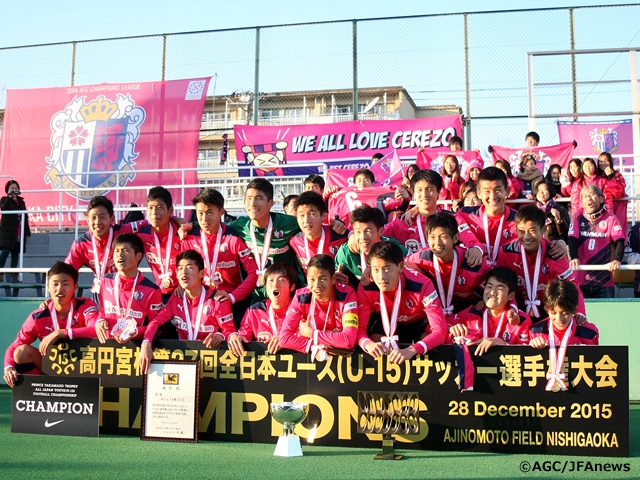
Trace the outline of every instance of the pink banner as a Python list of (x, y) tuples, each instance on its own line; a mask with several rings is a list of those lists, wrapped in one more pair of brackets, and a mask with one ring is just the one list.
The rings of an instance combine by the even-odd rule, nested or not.
[[(88, 200), (95, 195), (106, 195), (116, 203), (116, 194), (113, 188), (119, 186), (176, 185), (197, 183), (197, 172), (138, 173), (146, 169), (196, 168), (199, 133), (206, 94), (210, 78), (169, 81), (94, 85), (17, 90), (8, 90), (6, 110), (0, 147), (0, 174), (14, 176), (23, 190), (47, 189), (47, 193), (24, 193), (25, 200), (29, 209), (52, 209), (61, 204), (58, 189), (81, 188), (80, 192), (62, 194), (62, 209), (84, 208)], [(146, 190), (119, 192), (119, 204), (127, 207), (132, 201), (143, 207), (146, 202)], [(31, 214), (30, 219), (34, 225), (58, 225), (58, 214)], [(176, 204), (181, 202), (180, 189), (171, 189)], [(63, 224), (73, 223), (72, 214), (63, 215)], [(185, 193), (185, 202), (189, 203), (196, 189)]]
[[(260, 126), (238, 125), (234, 126), (235, 142), (239, 165), (253, 165), (259, 167), (256, 174), (264, 176), (303, 175), (313, 173), (322, 173), (322, 167), (312, 167), (296, 166), (298, 162), (326, 162), (329, 168), (339, 168), (354, 169), (370, 166), (372, 154), (379, 153), (387, 154), (396, 148), (400, 160), (415, 161), (416, 155), (420, 147), (433, 152), (448, 146), (451, 136), (462, 134), (460, 115), (402, 120), (371, 120), (321, 124), (286, 126)], [(249, 175), (249, 171), (240, 169), (240, 176)]]
[(517, 175), (519, 168), (521, 159), (525, 156), (532, 155), (536, 160), (538, 168), (545, 174), (551, 164), (559, 164), (562, 168), (566, 168), (573, 155), (573, 144), (570, 142), (551, 146), (524, 147), (520, 148), (509, 148), (492, 145), (492, 157), (494, 162), (499, 159), (503, 159), (509, 161), (513, 174)]
[[(404, 170), (395, 149), (392, 153), (388, 154), (373, 165), (369, 169), (374, 175), (377, 186), (400, 186), (404, 178)], [(353, 177), (359, 169), (341, 169), (334, 168), (327, 170), (325, 188), (328, 189), (331, 187), (336, 186), (340, 188), (353, 187), (354, 185)]]
[[(617, 155), (633, 154), (633, 129), (631, 119), (615, 122), (581, 122), (557, 121), (560, 142), (577, 142), (577, 146), (574, 152), (574, 156), (596, 158), (601, 152), (609, 152), (615, 159)], [(633, 157), (623, 157), (623, 165), (634, 166)]]

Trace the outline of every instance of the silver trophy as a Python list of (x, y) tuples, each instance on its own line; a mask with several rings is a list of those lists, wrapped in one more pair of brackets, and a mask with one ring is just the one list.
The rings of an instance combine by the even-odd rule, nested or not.
[(300, 443), (300, 438), (294, 434), (295, 425), (299, 424), (306, 418), (309, 408), (309, 404), (305, 403), (287, 402), (282, 402), (278, 403), (271, 403), (271, 412), (274, 419), (279, 423), (283, 425), (283, 435), (279, 437), (274, 455), (288, 457), (303, 456)]

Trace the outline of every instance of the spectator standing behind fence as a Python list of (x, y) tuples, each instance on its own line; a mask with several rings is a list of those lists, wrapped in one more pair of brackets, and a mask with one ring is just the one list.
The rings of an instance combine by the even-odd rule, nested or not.
[[(20, 238), (22, 231), (21, 221), (23, 217), (19, 214), (3, 214), (0, 223), (0, 268), (4, 268), (7, 258), (11, 253), (11, 268), (17, 268), (20, 251)], [(0, 199), (0, 209), (3, 211), (22, 210), (26, 210), (26, 205), (23, 198), (20, 195), (20, 187), (17, 181), (13, 180), (9, 180), (5, 185), (5, 192), (8, 194)], [(24, 215), (25, 224), (24, 229), (25, 240), (23, 250), (26, 251), (26, 241), (31, 235), (29, 226), (28, 215)], [(18, 274), (14, 272), (11, 276), (11, 282), (18, 282)], [(0, 273), (0, 281), (4, 281), (4, 275)]]

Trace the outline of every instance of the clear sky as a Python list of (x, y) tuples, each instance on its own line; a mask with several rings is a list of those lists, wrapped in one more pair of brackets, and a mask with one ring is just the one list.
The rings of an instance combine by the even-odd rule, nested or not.
[(105, 2), (70, 0), (55, 2), (48, 0), (32, 0), (27, 2), (4, 0), (0, 9), (2, 28), (0, 32), (0, 47), (163, 33), (168, 33), (307, 22), (416, 15), (514, 9), (618, 4), (623, 2), (601, 0), (593, 1), (533, 0), (496, 0), (492, 1), (452, 0), (445, 2), (426, 0), (327, 0), (320, 1), (292, 0), (277, 1), (239, 0), (230, 1), (208, 0), (175, 1), (157, 0), (112, 0)]

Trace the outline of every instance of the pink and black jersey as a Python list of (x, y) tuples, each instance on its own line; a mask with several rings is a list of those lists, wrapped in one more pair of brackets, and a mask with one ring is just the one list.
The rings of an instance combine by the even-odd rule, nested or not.
[[(418, 354), (423, 354), (428, 350), (444, 343), (447, 337), (447, 326), (440, 300), (432, 282), (425, 276), (406, 267), (400, 275), (401, 289), (401, 298), (397, 320), (398, 325), (409, 324), (423, 320), (427, 318), (428, 322), (427, 331), (427, 336), (413, 345)], [(380, 313), (380, 290), (374, 281), (366, 286), (361, 284), (358, 288), (358, 302), (360, 310), (360, 326), (358, 334), (358, 344), (362, 348), (371, 341), (368, 335), (367, 329), (371, 315)], [(397, 290), (383, 293), (390, 320)]]
[[(256, 286), (258, 278), (257, 272), (258, 268), (251, 251), (243, 239), (222, 223), (222, 233), (215, 272), (205, 272), (205, 274), (213, 278), (216, 273), (222, 282), (217, 283), (217, 288), (231, 294), (236, 302), (244, 299), (250, 295)], [(182, 251), (192, 249), (198, 251), (204, 258), (206, 255), (203, 247), (200, 227), (195, 227), (182, 242), (181, 247)], [(205, 232), (205, 237), (207, 241), (207, 252), (209, 256), (209, 262), (212, 262), (217, 241), (217, 234), (210, 235)], [(205, 260), (205, 268), (207, 263)]]
[[(163, 294), (172, 292), (178, 285), (176, 274), (176, 258), (180, 252), (181, 244), (180, 238), (178, 234), (178, 228), (173, 224), (173, 236), (170, 243), (169, 266), (168, 271), (170, 282), (170, 287), (162, 288), (163, 278), (163, 268), (166, 268), (167, 245), (167, 241), (170, 229), (157, 233), (151, 225), (146, 225), (136, 232), (144, 244), (144, 253), (155, 279), (157, 285), (160, 286)], [(160, 252), (156, 249), (156, 236), (157, 236)]]
[[(349, 286), (335, 283), (332, 298), (329, 302), (319, 302), (315, 300), (308, 286), (297, 290), (291, 303), (280, 332), (280, 344), (282, 348), (304, 352), (308, 352), (312, 345), (322, 345), (345, 349), (352, 349), (355, 344), (358, 332), (359, 312), (355, 291)], [(312, 339), (304, 337), (299, 334), (299, 322), (308, 319), (313, 306), (313, 319), (315, 323), (315, 331)]]
[[(47, 308), (43, 309), (39, 309), (31, 313), (23, 325), (15, 340), (8, 346), (5, 356), (5, 367), (15, 367), (13, 355), (16, 348), (22, 345), (30, 345), (37, 340), (41, 340), (53, 332), (55, 328), (52, 316), (52, 309), (56, 308), (52, 302), (48, 302)], [(98, 314), (93, 300), (84, 298), (75, 298), (72, 300), (73, 312), (71, 320), (71, 325), (68, 325), (68, 315), (64, 317), (57, 317), (59, 328), (67, 329), (71, 340), (75, 337), (75, 330), (94, 325)]]
[[(625, 241), (626, 239), (622, 233), (622, 229), (616, 217), (606, 210), (603, 215), (592, 222), (581, 213), (573, 217), (572, 223), (569, 229), (570, 248), (572, 238), (577, 241), (577, 257), (582, 265), (603, 265), (612, 262), (611, 245), (619, 240)], [(579, 284), (592, 287), (610, 287), (614, 285), (612, 272), (606, 271), (579, 271), (575, 273)], [(571, 256), (575, 258), (574, 251)]]
[[(579, 286), (576, 274), (571, 268), (566, 257), (555, 259), (548, 254), (552, 244), (543, 237), (540, 244), (542, 250), (536, 298), (532, 299), (528, 298), (521, 248), (521, 243), (517, 240), (501, 247), (497, 259), (497, 265), (506, 267), (516, 272), (518, 276), (518, 286), (516, 297), (521, 308), (524, 308), (525, 300), (538, 300), (541, 305), (536, 305), (539, 312), (538, 317), (530, 316), (535, 321), (547, 316), (543, 303), (543, 297), (547, 285), (556, 279), (567, 280)], [(537, 256), (537, 252), (525, 255), (530, 282), (533, 282)], [(579, 298), (577, 312), (586, 317), (586, 309), (582, 293), (578, 287)]]
[[(336, 233), (328, 225), (323, 225), (324, 236), (324, 241), (322, 247), (322, 251), (319, 251), (320, 243), (323, 241), (321, 236), (314, 240), (307, 240), (305, 243), (305, 232), (300, 232), (290, 238), (289, 242), (296, 255), (303, 270), (306, 274), (309, 260), (314, 256), (321, 253), (329, 255), (334, 258), (342, 244), (346, 242), (348, 238), (348, 233), (340, 234)], [(308, 253), (307, 251), (308, 244)]]
[[(428, 246), (424, 232), (424, 228), (426, 223), (426, 218), (419, 214), (414, 218), (412, 225), (408, 225), (403, 219), (397, 219), (385, 225), (383, 235), (395, 239), (402, 244), (403, 244), (410, 254), (417, 252), (423, 248), (428, 248)], [(419, 229), (422, 229), (423, 234), (421, 238)]]
[[(92, 241), (93, 234), (91, 231), (87, 231), (73, 242), (70, 251), (64, 262), (73, 266), (74, 268), (79, 269), (83, 266), (89, 267), (97, 276), (101, 273), (97, 271), (95, 263)], [(114, 273), (116, 270), (113, 260), (113, 241), (119, 235), (125, 233), (137, 233), (139, 229), (149, 224), (147, 220), (123, 224), (117, 224), (112, 226), (113, 232), (112, 239), (112, 243), (108, 252), (106, 252), (107, 262), (105, 273)], [(96, 248), (100, 265), (104, 261), (105, 255), (105, 251), (108, 241), (108, 237), (100, 240), (96, 239)]]
[[(221, 333), (226, 340), (235, 330), (230, 301), (221, 302), (214, 300), (216, 291), (205, 286), (204, 303), (201, 320), (195, 340), (202, 341), (211, 333)], [(159, 327), (170, 320), (175, 326), (180, 340), (189, 340), (189, 328), (187, 324), (188, 320), (184, 310), (184, 299), (173, 294), (167, 304), (155, 317), (149, 324), (144, 335), (145, 340), (153, 341)], [(200, 301), (200, 295), (187, 301), (192, 330), (195, 327)]]
[[(458, 228), (460, 240), (468, 249), (476, 246), (480, 247), (487, 257), (491, 259), (493, 248), (496, 242), (496, 235), (499, 235), (498, 247), (510, 242), (516, 237), (515, 230), (515, 218), (516, 212), (505, 205), (505, 212), (500, 216), (493, 216), (487, 215), (487, 223), (489, 232), (488, 239), (489, 245), (487, 245), (487, 239), (485, 235), (484, 220), (485, 206), (478, 206), (476, 207), (464, 207), (455, 214), (459, 226)], [(504, 216), (502, 228), (498, 233), (500, 223)]]
[[(158, 286), (138, 272), (138, 276), (134, 292), (132, 290), (135, 278), (127, 278), (116, 273), (105, 275), (102, 281), (100, 295), (100, 310), (97, 321), (104, 319), (107, 320), (109, 333), (119, 319), (134, 319), (138, 325), (138, 334), (136, 338), (142, 338), (149, 322), (155, 318), (159, 311), (163, 308), (161, 291)], [(96, 336), (95, 330), (92, 332), (83, 330), (82, 335), (78, 334), (77, 338), (92, 338)], [(119, 303), (116, 299), (116, 280), (119, 276)]]
[(271, 307), (271, 299), (266, 299), (251, 305), (243, 317), (240, 327), (237, 333), (248, 341), (253, 341), (254, 339), (265, 342), (273, 336), (279, 335), (287, 313), (290, 304), (280, 309), (273, 309), (273, 318), (274, 326), (271, 322), (269, 311)]
[[(568, 341), (568, 345), (599, 345), (599, 333), (597, 327), (593, 324), (588, 322), (578, 326), (574, 319), (570, 336)], [(530, 328), (530, 338), (543, 337), (548, 343), (549, 339), (549, 317), (537, 323)], [(560, 330), (553, 326), (553, 331), (555, 335), (555, 345), (560, 345), (567, 330)]]
[[(531, 318), (524, 312), (518, 311), (520, 320), (518, 325), (511, 325), (506, 318), (494, 317), (487, 311), (487, 338), (499, 338), (509, 345), (529, 345), (529, 332), (532, 325)], [(484, 338), (484, 310), (477, 310), (474, 305), (456, 314), (453, 324), (463, 324), (468, 328), (468, 332), (464, 340), (470, 342), (480, 340)]]
[[(486, 259), (483, 259), (480, 265), (476, 267), (470, 267), (465, 258), (466, 249), (456, 245), (457, 261), (456, 276), (453, 293), (453, 299), (454, 312), (462, 310), (470, 305), (482, 299), (483, 292), (481, 286), (485, 279), (486, 274), (491, 268)], [(436, 271), (433, 253), (427, 248), (408, 256), (405, 262), (413, 264), (420, 268), (432, 281), (435, 287), (437, 283)], [(450, 284), (453, 262), (446, 264), (439, 260), (438, 265), (442, 283), (444, 289), (448, 289)], [(447, 299), (440, 299), (441, 303)]]

